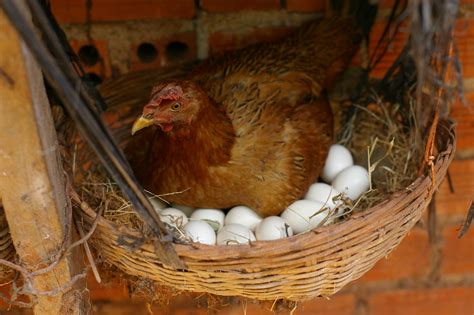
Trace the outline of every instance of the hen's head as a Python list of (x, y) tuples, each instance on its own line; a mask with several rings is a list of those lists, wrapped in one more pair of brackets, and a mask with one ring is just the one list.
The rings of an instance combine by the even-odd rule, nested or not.
[(200, 102), (204, 93), (196, 84), (190, 81), (170, 81), (157, 84), (152, 90), (149, 102), (143, 108), (142, 116), (135, 121), (132, 128), (132, 135), (139, 130), (152, 125), (157, 125), (165, 132), (169, 132), (174, 129), (184, 127), (190, 124), (196, 117), (200, 107)]

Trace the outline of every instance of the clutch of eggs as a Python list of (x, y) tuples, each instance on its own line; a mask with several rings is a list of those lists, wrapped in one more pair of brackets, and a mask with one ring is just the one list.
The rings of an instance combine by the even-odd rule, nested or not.
[(343, 196), (355, 201), (369, 188), (369, 178), (366, 168), (354, 164), (350, 151), (342, 145), (331, 145), (321, 176), (325, 183), (319, 182), (312, 184), (303, 198), (294, 202), (285, 209), (280, 216), (271, 216), (264, 219), (247, 206), (236, 206), (229, 210), (226, 215), (221, 209), (195, 209), (191, 207), (173, 204), (172, 207), (168, 207), (154, 196), (150, 196), (150, 201), (159, 215), (162, 221), (173, 228), (179, 229), (194, 242), (210, 245), (237, 245), (248, 244), (254, 241), (277, 240), (308, 231), (317, 227), (334, 223), (334, 219), (342, 214)]

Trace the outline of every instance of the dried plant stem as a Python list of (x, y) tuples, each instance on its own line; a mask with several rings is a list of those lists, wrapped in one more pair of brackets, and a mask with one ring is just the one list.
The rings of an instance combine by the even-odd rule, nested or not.
[[(440, 103), (441, 103), (444, 90), (442, 87), (438, 87), (436, 103), (434, 109), (434, 115), (432, 123), (429, 132), (424, 157), (424, 161), (426, 165), (430, 168), (430, 172), (432, 181), (432, 184), (430, 189), (434, 189), (436, 186), (435, 180), (436, 176), (434, 166), (434, 161), (435, 157), (433, 155), (434, 148), (437, 128), (438, 127), (439, 117)], [(448, 62), (444, 63), (441, 72), (442, 82), (446, 82), (447, 76), (449, 69), (450, 64), (449, 62), (453, 55), (453, 43), (451, 39), (449, 46), (448, 53)], [(420, 167), (420, 172), (422, 169)]]
[[(94, 276), (97, 283), (101, 283), (102, 281), (96, 265), (87, 241), (84, 242), (84, 247), (86, 254), (86, 256), (88, 260), (92, 270)], [(84, 232), (82, 226), (78, 223), (77, 222), (76, 226), (80, 235), (81, 239), (85, 238)]]

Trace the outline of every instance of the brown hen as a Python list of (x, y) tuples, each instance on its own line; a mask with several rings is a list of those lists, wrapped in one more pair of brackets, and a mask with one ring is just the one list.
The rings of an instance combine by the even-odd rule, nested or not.
[[(279, 214), (288, 205), (302, 196), (319, 175), (329, 148), (333, 140), (333, 116), (324, 90), (330, 89), (335, 79), (345, 68), (358, 47), (360, 37), (351, 18), (322, 19), (305, 24), (287, 37), (274, 42), (254, 45), (210, 59), (195, 68), (186, 80), (174, 80), (158, 83), (153, 89), (149, 103), (144, 107), (142, 116), (134, 124), (132, 133), (149, 126), (154, 126), (137, 134), (126, 150), (137, 176), (147, 190), (159, 195), (177, 192), (166, 197), (171, 202), (195, 207), (210, 208), (226, 208), (237, 205), (246, 205), (264, 216)], [(133, 154), (141, 148), (147, 147), (146, 155)]]

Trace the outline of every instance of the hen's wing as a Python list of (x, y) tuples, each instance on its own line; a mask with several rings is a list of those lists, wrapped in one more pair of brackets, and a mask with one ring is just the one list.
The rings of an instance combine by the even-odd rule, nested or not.
[[(332, 115), (330, 107), (326, 99), (323, 97), (293, 106), (283, 103), (264, 103), (255, 115), (259, 117), (250, 124), (243, 124), (239, 129), (242, 133), (237, 135), (235, 144), (232, 150), (232, 158), (229, 164), (210, 167), (209, 171), (213, 178), (218, 179), (222, 178), (225, 182), (220, 185), (235, 193), (240, 193), (239, 202), (250, 206), (264, 215), (272, 215), (279, 212), (290, 203), (302, 196), (310, 183), (314, 182), (321, 170), (329, 147), (332, 141)], [(234, 182), (236, 186), (230, 187)]]

